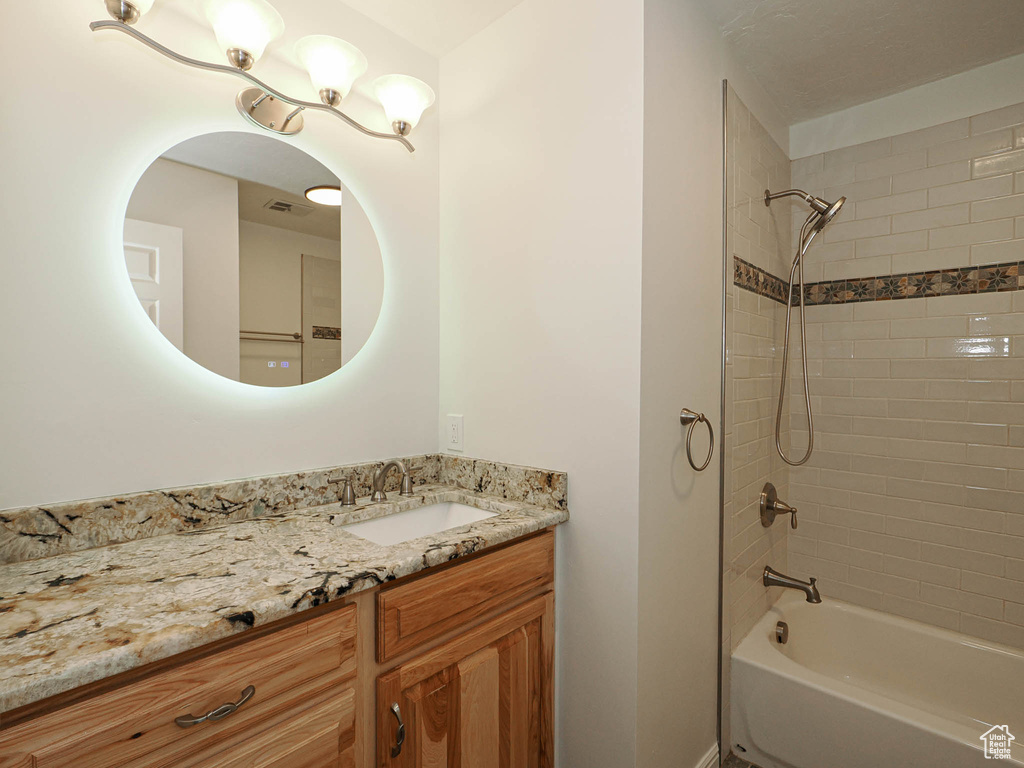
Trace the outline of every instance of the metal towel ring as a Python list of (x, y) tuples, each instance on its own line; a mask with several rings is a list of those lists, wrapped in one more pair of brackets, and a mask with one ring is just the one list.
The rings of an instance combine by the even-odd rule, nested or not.
[[(683, 426), (688, 425), (686, 440), (686, 452), (688, 461), (693, 469), (699, 472), (704, 470), (710, 465), (714, 450), (714, 433), (713, 428), (710, 422), (703, 413), (697, 413), (687, 408), (683, 408), (680, 413), (680, 422)], [(702, 422), (706, 424), (709, 432), (710, 442), (708, 455), (704, 462), (699, 467), (693, 460), (691, 449), (691, 441), (693, 432), (696, 425)]]

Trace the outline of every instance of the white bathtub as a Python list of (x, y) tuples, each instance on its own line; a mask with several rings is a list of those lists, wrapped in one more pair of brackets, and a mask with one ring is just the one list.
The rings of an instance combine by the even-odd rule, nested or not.
[[(807, 604), (800, 593), (786, 593), (733, 652), (731, 670), (731, 726), (733, 751), (763, 768), (969, 768), (973, 766), (1024, 766), (1024, 652), (828, 598), (820, 605)], [(1012, 759), (994, 760), (984, 757), (982, 736), (992, 727), (1003, 725), (1018, 739), (1011, 743)], [(774, 631), (779, 620), (789, 624), (789, 642), (777, 644)]]

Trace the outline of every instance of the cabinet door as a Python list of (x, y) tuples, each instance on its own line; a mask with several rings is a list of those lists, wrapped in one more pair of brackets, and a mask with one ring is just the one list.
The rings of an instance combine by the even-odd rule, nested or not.
[[(472, 630), (378, 678), (378, 764), (384, 768), (550, 768), (552, 761), (551, 697), (552, 691), (553, 594), (548, 592)], [(404, 740), (398, 752), (399, 716), (404, 727)]]

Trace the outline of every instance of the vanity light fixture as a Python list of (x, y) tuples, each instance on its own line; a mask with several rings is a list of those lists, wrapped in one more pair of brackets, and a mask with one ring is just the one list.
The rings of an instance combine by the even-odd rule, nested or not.
[(418, 122), (424, 110), (434, 103), (435, 95), (432, 89), (425, 83), (413, 77), (399, 74), (391, 74), (377, 78), (374, 82), (374, 89), (378, 99), (384, 107), (387, 118), (396, 134), (406, 136)]
[(340, 207), (342, 204), (342, 194), (339, 186), (325, 185), (320, 185), (309, 188), (305, 192), (305, 197), (312, 202), (322, 205)]
[(419, 120), (424, 110), (434, 102), (434, 93), (426, 83), (404, 75), (387, 75), (375, 80), (374, 88), (394, 133), (377, 132), (368, 128), (337, 108), (349, 93), (355, 80), (367, 71), (367, 60), (360, 50), (344, 40), (326, 35), (312, 35), (300, 40), (296, 47), (297, 54), (308, 73), (321, 102), (300, 100), (277, 91), (248, 72), (262, 56), (267, 46), (284, 31), (284, 20), (266, 0), (204, 0), (203, 9), (230, 64), (226, 65), (194, 59), (177, 53), (135, 29), (132, 25), (151, 8), (156, 0), (103, 0), (112, 19), (90, 23), (91, 31), (114, 29), (130, 36), (166, 57), (190, 67), (238, 76), (250, 83), (236, 96), (236, 107), (243, 116), (263, 128), (279, 134), (294, 135), (304, 127), (303, 111), (321, 111), (334, 115), (365, 135), (399, 142), (411, 153), (415, 149), (406, 137)]
[(149, 11), (154, 3), (154, 0), (133, 0), (131, 3), (126, 0), (105, 0), (108, 13), (117, 20), (127, 24), (133, 24), (142, 15)]
[(218, 42), (232, 66), (247, 72), (263, 54), (268, 44), (284, 32), (284, 19), (266, 0), (205, 0), (204, 5), (205, 14), (213, 29)]
[(311, 35), (300, 40), (296, 46), (296, 52), (304, 67), (308, 70), (313, 87), (318, 93), (322, 102), (336, 108), (349, 93), (355, 80), (366, 72), (368, 65), (366, 57), (359, 49), (347, 42), (338, 38), (325, 35)]

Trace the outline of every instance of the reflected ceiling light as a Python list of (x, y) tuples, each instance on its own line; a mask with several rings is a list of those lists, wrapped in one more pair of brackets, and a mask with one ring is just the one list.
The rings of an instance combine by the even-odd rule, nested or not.
[(305, 192), (305, 197), (312, 202), (322, 205), (340, 207), (342, 203), (342, 194), (340, 186), (324, 185), (320, 185), (309, 188)]
[(114, 20), (95, 21), (90, 24), (91, 31), (115, 29), (139, 41), (167, 58), (190, 67), (237, 76), (250, 83), (236, 96), (236, 107), (241, 114), (258, 126), (279, 134), (294, 135), (303, 129), (303, 111), (326, 111), (364, 134), (375, 138), (398, 141), (411, 153), (415, 149), (406, 137), (435, 98), (430, 86), (414, 78), (402, 75), (387, 75), (375, 81), (376, 92), (394, 132), (390, 133), (369, 129), (336, 107), (351, 90), (354, 81), (367, 70), (367, 58), (354, 46), (340, 39), (324, 35), (308, 36), (299, 42), (297, 52), (321, 98), (319, 103), (293, 98), (267, 85), (248, 71), (263, 55), (268, 45), (284, 31), (284, 20), (266, 0), (203, 0), (203, 8), (221, 47), (227, 56), (231, 66), (194, 59), (177, 53), (135, 29), (132, 25), (153, 6), (155, 0), (104, 0), (108, 12)]
[(314, 89), (325, 104), (336, 107), (349, 93), (355, 80), (365, 72), (369, 64), (364, 54), (356, 47), (344, 40), (326, 35), (313, 35), (302, 38), (296, 45), (296, 52), (302, 64), (308, 71)]
[(418, 122), (424, 110), (433, 104), (435, 97), (433, 90), (425, 83), (413, 77), (399, 74), (391, 74), (377, 78), (374, 82), (375, 92), (396, 135), (406, 136)]

